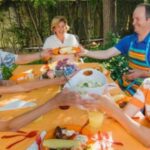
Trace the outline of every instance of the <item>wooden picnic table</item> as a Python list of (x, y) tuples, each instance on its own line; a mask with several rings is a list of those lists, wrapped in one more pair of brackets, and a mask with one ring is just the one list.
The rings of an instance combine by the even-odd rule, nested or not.
[[(37, 119), (21, 129), (19, 130), (23, 131), (28, 132), (35, 130), (36, 130), (40, 133), (44, 130), (53, 132), (56, 127), (59, 126), (64, 126), (70, 124), (76, 124), (80, 126), (82, 126), (87, 121), (88, 117), (87, 111), (72, 107), (66, 110), (57, 109), (53, 110)], [(149, 150), (146, 148), (132, 136), (114, 120), (110, 118), (105, 116), (103, 124), (98, 128), (102, 131), (107, 132), (112, 132), (112, 136), (114, 140), (123, 143), (123, 146), (115, 145), (113, 148), (116, 150)], [(37, 106), (39, 106), (43, 104), (50, 99), (57, 93), (62, 89), (58, 86), (48, 86), (43, 88), (38, 89), (28, 92), (12, 94), (5, 94), (0, 97), (0, 106), (3, 102), (4, 103), (13, 99), (19, 99), (27, 101), (32, 101), (36, 102)], [(27, 107), (29, 108), (20, 109), (5, 111), (1, 111), (0, 114), (0, 120), (6, 120), (11, 119), (15, 117), (31, 110), (35, 108), (36, 107)], [(35, 137), (33, 137), (25, 140), (13, 146), (10, 150), (25, 150), (35, 141)], [(41, 65), (22, 65), (24, 66), (20, 66), (14, 71), (14, 75), (30, 69), (33, 69), (38, 75), (40, 72)], [(13, 137), (15, 138), (4, 139), (0, 138), (0, 150), (6, 150), (6, 147), (12, 143), (16, 141), (22, 139), (19, 137)], [(84, 64), (78, 64), (81, 69), (90, 67), (98, 69), (99, 68), (103, 70), (100, 71), (104, 71), (101, 66), (100, 64), (96, 63), (88, 63)], [(110, 91), (111, 95), (114, 96), (119, 94), (123, 94), (123, 93), (118, 86), (117, 88)], [(0, 137), (4, 136), (5, 135), (10, 135), (17, 134), (14, 132), (0, 132)], [(108, 82), (113, 82), (108, 73), (107, 76)]]

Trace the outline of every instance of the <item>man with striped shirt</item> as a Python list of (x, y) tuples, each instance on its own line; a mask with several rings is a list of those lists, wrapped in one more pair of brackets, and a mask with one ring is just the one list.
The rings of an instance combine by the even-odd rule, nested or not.
[(122, 77), (123, 78), (118, 80), (120, 87), (127, 93), (131, 95), (135, 95), (134, 94), (143, 81), (143, 79), (150, 76), (150, 4), (139, 4), (135, 9), (133, 13), (133, 25), (135, 33), (124, 37), (124, 38), (120, 40), (118, 44), (115, 45), (115, 46), (104, 51), (89, 51), (85, 49), (83, 49), (81, 53), (78, 55), (83, 56), (85, 56), (94, 58), (99, 59), (107, 59), (114, 56), (121, 54), (123, 55), (127, 55), (129, 58), (129, 67), (130, 69), (127, 75), (123, 75)]

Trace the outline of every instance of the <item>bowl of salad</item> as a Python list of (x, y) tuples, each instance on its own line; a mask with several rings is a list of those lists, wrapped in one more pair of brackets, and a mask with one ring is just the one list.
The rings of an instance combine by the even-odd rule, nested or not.
[(69, 88), (67, 89), (73, 90), (80, 93), (80, 94), (85, 96), (86, 95), (90, 93), (93, 93), (101, 95), (103, 92), (106, 86), (107, 82), (107, 80), (104, 74), (101, 72), (95, 69), (89, 68), (85, 68), (87, 69), (84, 69), (80, 71), (67, 82), (64, 87)]

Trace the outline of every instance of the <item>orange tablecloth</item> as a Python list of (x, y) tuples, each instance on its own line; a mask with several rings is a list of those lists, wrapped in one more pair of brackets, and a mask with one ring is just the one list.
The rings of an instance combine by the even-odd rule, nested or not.
[[(77, 124), (82, 126), (87, 120), (88, 116), (87, 112), (76, 108), (71, 108), (67, 110), (61, 110), (59, 109), (51, 111), (45, 115), (42, 116), (28, 125), (21, 129), (21, 130), (26, 131), (37, 130), (40, 132), (44, 130), (48, 131), (52, 131), (54, 130), (56, 126), (64, 126), (68, 124)], [(121, 146), (115, 146), (114, 149), (117, 150), (129, 150), (133, 149), (138, 150), (148, 150), (134, 138), (127, 133), (117, 122), (112, 119), (109, 119), (106, 117), (103, 124), (100, 128), (103, 131), (110, 131), (112, 132), (113, 140), (121, 142), (125, 145)], [(51, 98), (58, 92), (60, 91), (60, 87), (58, 86), (54, 86), (52, 87), (47, 87), (34, 90), (30, 92), (13, 94), (8, 94), (2, 95), (1, 99), (0, 97), (0, 102), (5, 101), (7, 101), (14, 98), (19, 98), (23, 100), (31, 101), (34, 100), (37, 104), (38, 106), (44, 103)], [(0, 120), (5, 120), (13, 118), (30, 110), (35, 108), (24, 108), (26, 109), (21, 109), (8, 111), (0, 112)], [(10, 150), (26, 150), (26, 148), (32, 144), (35, 139), (35, 137), (33, 138), (27, 139), (11, 148)], [(35, 72), (39, 73), (39, 68), (40, 70), (41, 65), (33, 65), (31, 66), (20, 66), (15, 70), (14, 74), (16, 74), (24, 71), (29, 69), (33, 69)], [(8, 145), (20, 139), (20, 137), (14, 137), (16, 138), (6, 139), (1, 139), (0, 137), (0, 150), (5, 150)], [(98, 68), (100, 67), (100, 65), (96, 63), (91, 63), (89, 64), (81, 64), (80, 67), (81, 68), (91, 67)], [(116, 89), (111, 91), (111, 94), (114, 95), (122, 93), (122, 91), (118, 88)], [(1, 138), (3, 135), (7, 135), (14, 134), (16, 133), (8, 132), (0, 132), (0, 136)], [(109, 76), (107, 81), (112, 82), (111, 78)]]

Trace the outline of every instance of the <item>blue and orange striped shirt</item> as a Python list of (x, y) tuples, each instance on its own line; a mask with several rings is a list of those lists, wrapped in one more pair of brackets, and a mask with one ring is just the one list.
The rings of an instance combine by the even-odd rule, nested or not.
[[(133, 40), (133, 47), (136, 49), (141, 49), (146, 50), (146, 48), (148, 41), (150, 37), (150, 33), (146, 36), (144, 40), (140, 42), (138, 40), (138, 35), (136, 33), (126, 36), (118, 42), (119, 43), (114, 46), (114, 47), (118, 49), (121, 53), (121, 54), (126, 55), (128, 55), (128, 53), (130, 46), (130, 45)], [(149, 49), (148, 57), (149, 63), (150, 61), (150, 51)]]

